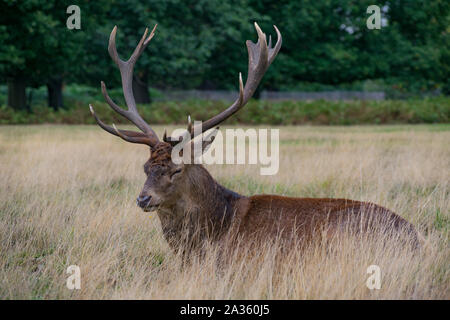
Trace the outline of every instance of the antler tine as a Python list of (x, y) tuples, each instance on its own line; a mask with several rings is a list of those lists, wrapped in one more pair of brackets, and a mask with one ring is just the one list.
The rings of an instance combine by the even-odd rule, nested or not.
[(112, 59), (116, 64), (120, 69), (120, 64), (123, 63), (123, 62), (118, 55), (116, 47), (115, 38), (116, 38), (117, 26), (114, 26), (113, 30), (111, 31), (108, 46), (108, 51)]
[(106, 102), (109, 104), (112, 109), (123, 116), (127, 118), (128, 114), (127, 111), (118, 106), (110, 97), (107, 92), (106, 86), (104, 82), (102, 81), (101, 80), (101, 85), (102, 93), (104, 97)]
[(151, 145), (151, 140), (148, 136), (144, 135), (140, 135), (142, 133), (125, 130), (119, 130), (113, 123), (113, 128), (117, 136), (128, 142), (140, 144), (144, 144)]
[(188, 125), (187, 130), (191, 135), (192, 133), (192, 122), (190, 114), (188, 117)]
[(129, 63), (134, 66), (135, 62), (136, 62), (143, 51), (147, 46), (154, 35), (155, 31), (157, 27), (156, 23), (150, 34), (147, 39), (146, 36), (148, 32), (148, 28), (146, 28), (142, 37), (128, 61), (121, 60), (117, 52), (116, 45), (116, 40), (117, 26), (114, 27), (110, 35), (108, 47), (108, 51), (112, 59), (120, 69), (120, 65), (123, 64)]
[(92, 105), (89, 105), (91, 114), (93, 115), (97, 123), (100, 127), (106, 131), (123, 139), (129, 142), (143, 144), (150, 145), (151, 141), (151, 139), (145, 134), (140, 132), (136, 132), (127, 130), (116, 129), (114, 124), (113, 127), (107, 125), (100, 120), (95, 113), (94, 109), (93, 109)]
[(273, 26), (277, 34), (277, 41), (274, 47), (272, 49), (271, 45), (271, 41), (269, 41), (269, 65), (271, 64), (277, 55), (281, 47), (282, 43), (282, 37), (280, 32), (276, 26), (275, 25)]
[(130, 142), (137, 143), (143, 143), (152, 146), (156, 145), (159, 141), (158, 137), (151, 127), (145, 122), (138, 112), (132, 89), (133, 72), (134, 66), (139, 57), (147, 46), (154, 35), (157, 26), (156, 24), (147, 38), (148, 29), (147, 27), (133, 53), (127, 61), (121, 60), (117, 52), (116, 45), (116, 40), (117, 26), (114, 27), (110, 35), (108, 47), (108, 51), (112, 59), (116, 64), (120, 71), (124, 96), (128, 110), (125, 110), (118, 106), (108, 95), (105, 83), (101, 81), (102, 92), (105, 99), (112, 109), (129, 120), (139, 128), (143, 133), (136, 132), (125, 130), (120, 130), (107, 126), (97, 118), (91, 106), (91, 111), (96, 119), (97, 123), (105, 130)]
[(249, 61), (248, 66), (248, 76), (244, 87), (243, 85), (241, 72), (239, 75), (239, 97), (233, 104), (224, 111), (201, 124), (201, 129), (196, 127), (191, 131), (191, 137), (194, 138), (196, 134), (202, 133), (216, 126), (224, 121), (243, 107), (253, 95), (257, 87), (268, 68), (275, 58), (281, 48), (282, 38), (280, 33), (276, 26), (274, 26), (277, 36), (277, 42), (273, 48), (271, 46), (271, 39), (269, 39), (269, 47), (267, 44), (266, 36), (262, 31), (256, 22), (254, 23), (258, 36), (258, 40), (256, 44), (249, 40), (246, 41), (248, 52)]

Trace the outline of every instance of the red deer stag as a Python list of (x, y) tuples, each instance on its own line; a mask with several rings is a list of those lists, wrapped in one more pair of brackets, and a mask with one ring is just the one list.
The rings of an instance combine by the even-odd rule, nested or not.
[[(103, 96), (111, 108), (137, 126), (142, 132), (123, 130), (105, 125), (96, 115), (92, 107), (90, 109), (98, 125), (108, 132), (132, 143), (144, 144), (150, 146), (150, 157), (143, 167), (147, 177), (143, 188), (137, 199), (137, 205), (145, 211), (157, 211), (165, 238), (173, 248), (180, 248), (182, 241), (189, 240), (191, 249), (200, 244), (202, 240), (219, 241), (232, 230), (243, 239), (256, 243), (281, 235), (281, 239), (296, 239), (303, 243), (308, 243), (317, 236), (317, 231), (328, 237), (349, 226), (358, 232), (376, 233), (374, 225), (377, 221), (395, 232), (405, 229), (416, 240), (416, 233), (414, 227), (406, 221), (389, 210), (374, 204), (344, 199), (335, 199), (295, 198), (273, 195), (244, 196), (222, 187), (201, 164), (175, 164), (172, 160), (172, 149), (181, 138), (168, 138), (165, 133), (161, 142), (151, 127), (138, 113), (132, 89), (133, 66), (154, 35), (155, 27), (148, 37), (146, 31), (128, 61), (121, 60), (118, 55), (115, 42), (117, 27), (113, 29), (110, 35), (108, 50), (111, 57), (120, 70), (124, 95), (128, 110), (122, 109), (109, 98), (105, 84), (101, 82)], [(280, 50), (282, 39), (279, 30), (274, 26), (278, 40), (272, 48), (271, 39), (266, 43), (266, 36), (255, 22), (258, 39), (256, 44), (250, 41), (246, 42), (248, 53), (248, 75), (245, 87), (239, 74), (239, 82), (240, 90), (238, 99), (228, 108), (219, 114), (204, 122), (197, 128), (189, 122), (188, 129), (190, 140), (221, 123), (242, 108), (252, 96), (266, 71)]]

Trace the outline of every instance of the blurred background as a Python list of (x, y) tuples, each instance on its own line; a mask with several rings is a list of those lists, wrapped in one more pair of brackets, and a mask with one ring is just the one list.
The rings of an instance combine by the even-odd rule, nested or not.
[[(100, 81), (105, 81), (111, 97), (124, 106), (119, 72), (107, 53), (108, 37), (115, 24), (118, 28), (117, 47), (121, 59), (128, 59), (146, 28), (158, 24), (156, 34), (136, 65), (133, 86), (135, 97), (143, 116), (153, 124), (184, 123), (188, 113), (196, 120), (204, 119), (227, 107), (232, 99), (237, 96), (238, 73), (242, 71), (245, 82), (247, 67), (246, 39), (257, 40), (253, 22), (257, 21), (264, 32), (275, 40), (276, 35), (272, 25), (276, 25), (284, 37), (280, 53), (264, 77), (254, 98), (245, 109), (227, 122), (253, 124), (379, 124), (402, 123), (449, 123), (450, 110), (450, 2), (446, 0), (407, 0), (375, 1), (327, 0), (320, 1), (300, 0), (234, 0), (228, 1), (216, 0), (112, 1), (0, 0), (0, 124), (26, 124), (43, 123), (88, 124), (94, 123), (87, 104), (92, 103), (105, 122), (125, 122), (107, 107), (101, 94)], [(366, 23), (371, 14), (366, 12), (368, 7), (375, 4), (381, 8), (381, 29), (368, 29)], [(71, 4), (80, 7), (80, 29), (69, 29), (66, 22), (72, 14), (66, 11)]]

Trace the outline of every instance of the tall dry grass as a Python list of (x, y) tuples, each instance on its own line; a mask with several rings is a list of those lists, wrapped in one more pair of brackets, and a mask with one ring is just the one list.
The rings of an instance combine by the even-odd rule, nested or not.
[[(210, 172), (225, 186), (243, 194), (272, 193), (304, 197), (337, 197), (374, 202), (391, 209), (414, 224), (427, 240), (426, 249), (414, 250), (394, 244), (383, 246), (379, 243), (343, 237), (335, 239), (328, 246), (318, 244), (301, 253), (295, 250), (280, 260), (276, 254), (277, 244), (269, 244), (258, 253), (248, 252), (248, 259), (231, 259), (233, 263), (219, 269), (216, 263), (216, 248), (210, 247), (204, 259), (196, 259), (189, 265), (183, 265), (180, 257), (171, 251), (162, 236), (156, 213), (144, 213), (137, 208), (134, 201), (145, 179), (142, 166), (148, 156), (147, 148), (126, 143), (105, 133), (97, 127), (36, 126), (22, 127), (0, 127), (0, 298), (5, 299), (108, 299), (112, 298), (163, 299), (179, 298), (194, 299), (401, 299), (450, 299), (450, 252), (449, 248), (450, 212), (449, 182), (450, 178), (450, 126), (346, 127), (280, 127), (280, 172), (275, 176), (259, 176), (259, 166), (230, 165), (209, 166)], [(369, 290), (366, 285), (368, 265), (379, 265), (382, 273), (381, 290)], [(66, 286), (68, 265), (78, 265), (81, 270), (81, 290), (69, 290)]]

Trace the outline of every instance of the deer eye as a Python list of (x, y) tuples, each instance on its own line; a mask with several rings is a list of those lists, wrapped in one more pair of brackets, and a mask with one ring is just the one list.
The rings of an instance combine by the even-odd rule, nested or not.
[(178, 174), (181, 173), (182, 170), (180, 169), (178, 169), (174, 171), (170, 174), (170, 177), (171, 179)]

